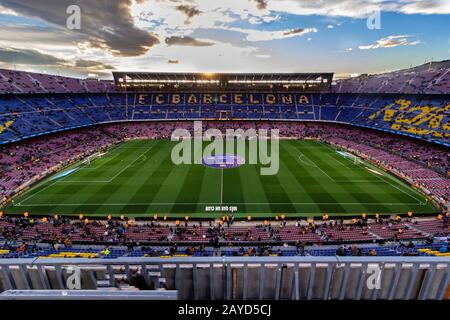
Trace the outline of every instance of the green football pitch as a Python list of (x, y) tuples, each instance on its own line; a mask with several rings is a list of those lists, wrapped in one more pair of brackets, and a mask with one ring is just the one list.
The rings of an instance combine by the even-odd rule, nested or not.
[(284, 140), (280, 142), (280, 164), (278, 174), (271, 176), (260, 175), (260, 165), (245, 164), (237, 168), (225, 169), (210, 168), (201, 164), (193, 165), (174, 165), (171, 160), (171, 152), (175, 142), (156, 140), (137, 140), (123, 143), (111, 149), (104, 155), (87, 164), (80, 162), (46, 179), (18, 197), (3, 210), (9, 214), (20, 214), (25, 213), (43, 215), (57, 214), (68, 215), (103, 216), (109, 215), (118, 216), (123, 213), (128, 216), (152, 218), (155, 212), (160, 217), (165, 215), (169, 217), (218, 218), (226, 214), (233, 214), (237, 217), (272, 218), (277, 214), (284, 214), (288, 217), (300, 216), (304, 217), (328, 215), (349, 216), (359, 216), (364, 212), (368, 214), (405, 214), (409, 211), (422, 214), (434, 213), (438, 210), (422, 195), (400, 180), (365, 162), (358, 163), (342, 155), (329, 145), (314, 141), (304, 141)]

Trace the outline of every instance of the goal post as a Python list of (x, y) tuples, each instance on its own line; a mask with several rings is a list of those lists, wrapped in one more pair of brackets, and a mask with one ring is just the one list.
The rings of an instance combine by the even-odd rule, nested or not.
[(337, 153), (353, 162), (353, 164), (358, 165), (362, 164), (363, 162), (363, 160), (359, 157), (355, 155), (348, 152), (341, 151), (337, 151)]
[(86, 157), (82, 162), (83, 165), (90, 165), (92, 161), (93, 161), (98, 158), (99, 158), (105, 154), (106, 153), (102, 153), (98, 152), (96, 153), (95, 153)]
[(362, 159), (358, 157), (353, 155), (353, 162), (355, 165), (359, 165), (363, 163)]

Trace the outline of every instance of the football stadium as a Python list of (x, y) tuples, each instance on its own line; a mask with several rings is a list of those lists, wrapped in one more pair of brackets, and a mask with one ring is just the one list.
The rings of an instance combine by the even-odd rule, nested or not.
[[(104, 79), (34, 71), (15, 53), (22, 70), (13, 64), (1, 63), (0, 82), (0, 300), (32, 299), (297, 300), (448, 300), (450, 296), (449, 198), (450, 192), (450, 60), (434, 61), (408, 68), (341, 78), (332, 70), (324, 72), (219, 71), (215, 72), (145, 71), (137, 67), (110, 68)], [(19, 1), (6, 1), (4, 15), (12, 18), (31, 15), (12, 4)]]

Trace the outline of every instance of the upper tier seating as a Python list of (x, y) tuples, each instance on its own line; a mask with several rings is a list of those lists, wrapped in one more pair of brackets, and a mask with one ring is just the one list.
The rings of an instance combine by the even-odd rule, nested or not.
[(450, 69), (443, 64), (438, 65), (413, 69), (411, 69), (376, 75), (363, 75), (358, 77), (337, 81), (337, 84), (332, 88), (333, 92), (340, 93), (382, 93), (423, 94), (448, 94), (450, 91)]
[(100, 92), (115, 92), (116, 90), (112, 81), (94, 80), (85, 80), (59, 76), (45, 74), (11, 70), (0, 69), (0, 94), (13, 93), (60, 93), (77, 92), (75, 93), (89, 92), (93, 93)]
[[(227, 104), (216, 102), (205, 104), (203, 94), (179, 94), (181, 102), (177, 104), (172, 103), (174, 94), (129, 94), (109, 93), (107, 94), (51, 94), (29, 95), (0, 95), (0, 144), (2, 144), (45, 133), (98, 124), (120, 121), (207, 119), (222, 117), (229, 119), (323, 121), (348, 123), (414, 136), (427, 140), (450, 144), (450, 95), (439, 96), (351, 94), (279, 94), (277, 101), (269, 103), (267, 99), (271, 94), (244, 95), (242, 103), (236, 103), (233, 95), (229, 95)], [(288, 96), (292, 101), (282, 100)], [(193, 97), (191, 102), (186, 96)]]

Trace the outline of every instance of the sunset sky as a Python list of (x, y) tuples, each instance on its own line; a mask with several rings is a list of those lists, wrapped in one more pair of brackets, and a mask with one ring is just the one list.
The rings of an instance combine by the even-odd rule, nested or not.
[[(91, 73), (109, 79), (113, 70), (138, 71), (239, 72), (334, 72), (339, 76), (363, 73), (376, 73), (405, 68), (432, 60), (436, 61), (450, 59), (450, 0), (234, 0), (31, 0), (0, 0), (0, 68), (14, 69), (84, 77)], [(81, 10), (81, 29), (67, 29), (67, 7), (77, 4)], [(380, 29), (368, 29), (367, 24), (368, 17), (376, 17), (377, 10), (381, 10)]]

